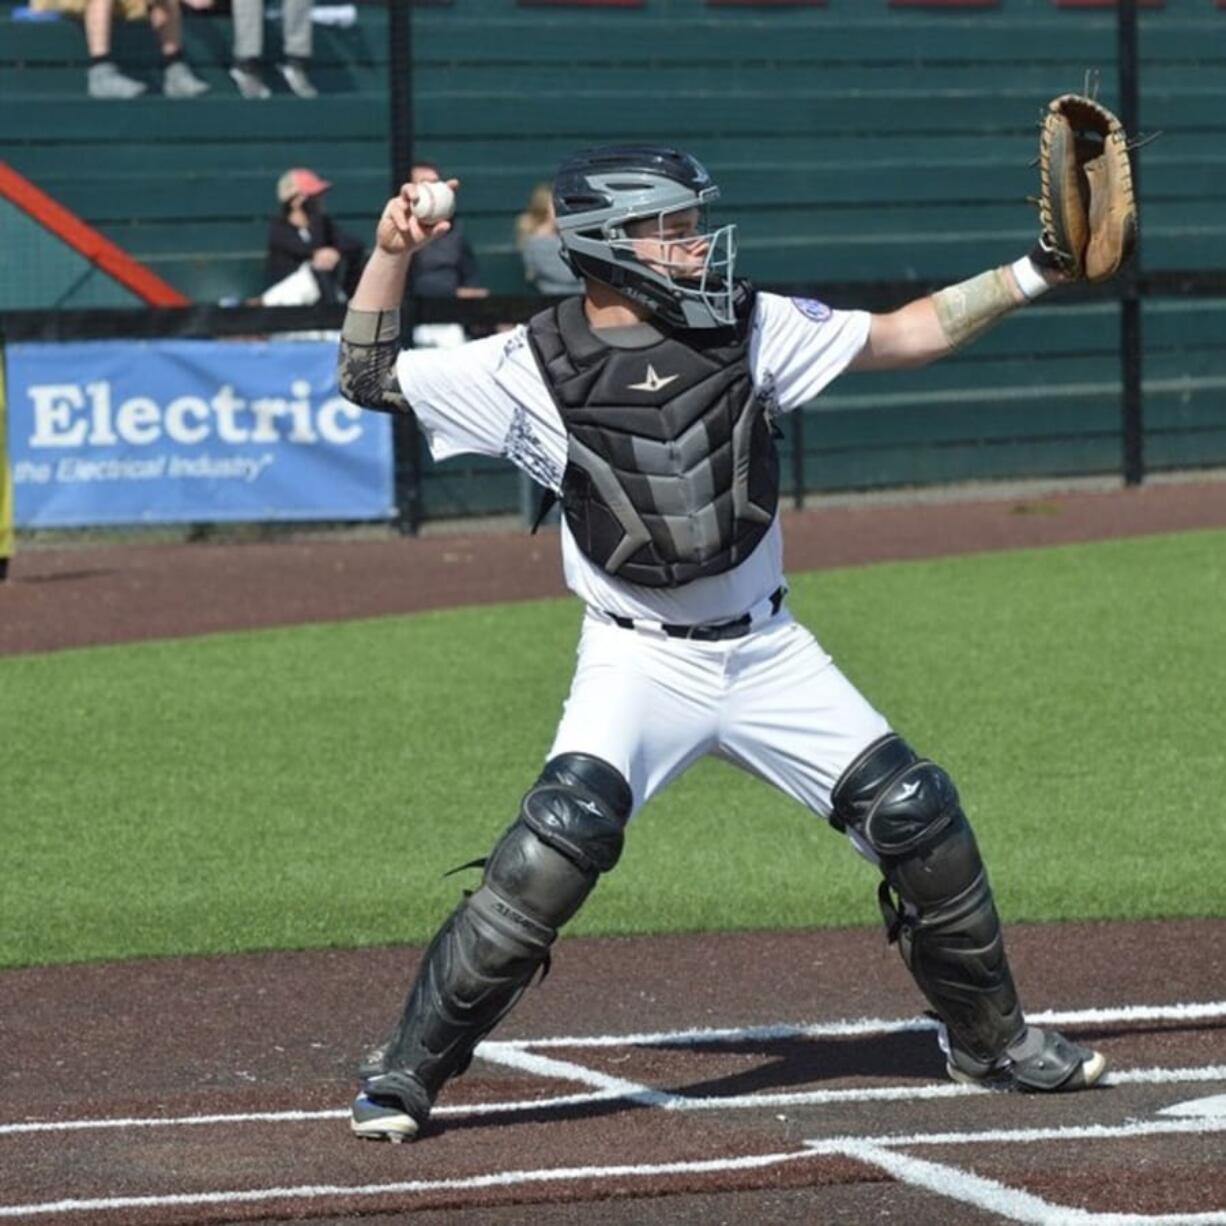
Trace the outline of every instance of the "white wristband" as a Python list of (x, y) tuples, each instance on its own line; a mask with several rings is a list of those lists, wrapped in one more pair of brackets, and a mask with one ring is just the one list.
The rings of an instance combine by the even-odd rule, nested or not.
[(1032, 301), (1052, 288), (1032, 261), (1028, 256), (1023, 256), (1010, 265), (1015, 280), (1021, 292), (1028, 301)]

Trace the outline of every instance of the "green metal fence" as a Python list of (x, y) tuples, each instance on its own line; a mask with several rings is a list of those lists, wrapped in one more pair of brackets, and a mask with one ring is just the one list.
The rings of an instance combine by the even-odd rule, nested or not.
[[(563, 155), (582, 143), (625, 138), (677, 141), (711, 166), (741, 232), (740, 270), (765, 288), (804, 289), (848, 308), (899, 300), (1014, 258), (1033, 241), (1037, 117), (1049, 95), (1082, 86), (1086, 68), (1099, 69), (1104, 102), (1119, 106), (1118, 13), (1048, 0), (1002, 0), (988, 7), (894, 6), (886, 0), (830, 0), (824, 7), (708, 4), (703, 0), (647, 0), (640, 8), (536, 7), (505, 0), (456, 0), (412, 8), (412, 147), (462, 178), (462, 218), (494, 294), (526, 294), (513, 237), (513, 218)], [(310, 165), (335, 182), (331, 210), (354, 232), (368, 233), (388, 186), (390, 42), (385, 7), (362, 3), (352, 28), (319, 27), (314, 72), (325, 94), (317, 103), (280, 95), (256, 105), (237, 99), (227, 81), (229, 23), (212, 17), (188, 19), (188, 55), (215, 88), (206, 99), (172, 104), (153, 97), (105, 108), (83, 97), (83, 42), (75, 24), (17, 24), (0, 4), (0, 156), (202, 303), (257, 292), (274, 181), (287, 164)], [(1053, 297), (1010, 320), (966, 353), (924, 371), (847, 377), (791, 423), (784, 456), (790, 494), (970, 480), (1119, 472), (1130, 363), (1121, 346), (1121, 301), (1110, 295)], [(1226, 280), (1213, 297), (1183, 295), (1180, 274), (1226, 270), (1226, 10), (1212, 0), (1173, 0), (1135, 16), (1140, 128), (1163, 135), (1140, 154), (1145, 292), (1141, 320), (1144, 464), (1151, 470), (1226, 464)], [(502, 463), (458, 461), (420, 467), (419, 510), (424, 518), (518, 510), (523, 497), (518, 478)], [(121, 29), (115, 49), (124, 63), (151, 74), (155, 52), (146, 28)], [(38, 274), (27, 274), (28, 300), (5, 305), (38, 308)]]

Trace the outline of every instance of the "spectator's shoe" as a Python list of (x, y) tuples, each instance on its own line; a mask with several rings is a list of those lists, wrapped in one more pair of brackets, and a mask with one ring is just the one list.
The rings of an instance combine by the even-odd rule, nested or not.
[(89, 66), (87, 77), (87, 89), (90, 97), (100, 99), (132, 99), (145, 93), (148, 88), (145, 84), (125, 75), (109, 60)]
[(942, 1026), (942, 1045), (947, 1055), (947, 1071), (954, 1081), (982, 1086), (990, 1089), (1035, 1092), (1067, 1092), (1088, 1089), (1100, 1079), (1106, 1067), (1106, 1058), (1100, 1053), (1072, 1042), (1055, 1031), (1045, 1031), (1033, 1026), (1028, 1026), (995, 1062), (984, 1063), (949, 1045), (947, 1036)]
[(393, 1071), (364, 1077), (360, 1092), (352, 1104), (351, 1129), (354, 1135), (362, 1139), (395, 1142), (413, 1141), (428, 1117), (432, 1106), (429, 1095), (418, 1079), (410, 1073)]
[(271, 96), (271, 90), (263, 80), (257, 70), (243, 65), (235, 65), (229, 69), (229, 75), (237, 87), (239, 94), (246, 99), (265, 99)]
[(173, 98), (193, 98), (209, 92), (210, 86), (195, 75), (187, 64), (181, 61), (176, 61), (166, 66), (163, 75), (163, 95)]
[(293, 94), (300, 98), (307, 99), (313, 99), (319, 97), (319, 91), (310, 80), (303, 66), (296, 63), (288, 62), (278, 65), (278, 70)]

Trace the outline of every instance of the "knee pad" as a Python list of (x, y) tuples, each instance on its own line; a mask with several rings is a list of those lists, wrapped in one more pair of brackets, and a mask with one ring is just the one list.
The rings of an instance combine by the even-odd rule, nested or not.
[(615, 866), (622, 852), (625, 825), (630, 815), (632, 796), (628, 783), (616, 770), (597, 758), (580, 754), (566, 754), (551, 760), (523, 801), (520, 818), (541, 840), (561, 853), (586, 872), (606, 872)]
[(891, 734), (869, 746), (846, 770), (832, 792), (833, 822), (841, 829), (854, 828), (875, 853), (883, 857), (905, 856), (931, 842), (955, 821), (960, 811), (957, 790), (947, 773), (935, 763), (918, 757), (897, 734)]
[(957, 791), (948, 774), (933, 762), (920, 758), (894, 733), (869, 746), (849, 767), (832, 792), (833, 822), (842, 829), (852, 828), (879, 858), (881, 870), (910, 913), (923, 915), (950, 907), (974, 889), (984, 872), (974, 837), (960, 807)]
[(619, 772), (606, 763), (589, 755), (567, 754), (551, 760), (532, 789), (524, 797), (519, 818), (503, 835), (486, 862), (484, 884), (517, 908), (521, 906), (535, 918), (555, 928), (566, 922), (579, 908), (601, 873), (610, 871), (619, 860), (624, 844), (624, 829), (632, 807), (631, 789)]

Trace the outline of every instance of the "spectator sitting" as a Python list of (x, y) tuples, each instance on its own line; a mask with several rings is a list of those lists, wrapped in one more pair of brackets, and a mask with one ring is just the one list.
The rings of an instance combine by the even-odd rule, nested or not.
[(330, 303), (345, 301), (355, 286), (364, 262), (364, 252), (360, 241), (346, 234), (326, 211), (322, 197), (332, 185), (308, 168), (295, 168), (285, 172), (278, 181), (277, 194), (280, 210), (270, 223), (265, 270), (266, 282), (271, 286), (296, 273), (304, 263), (308, 265), (319, 287), (319, 298)]
[[(453, 218), (449, 231), (415, 254), (409, 266), (409, 294), (420, 297), (482, 298), (489, 296), (489, 290), (479, 285), (477, 261), (464, 233), (462, 222)], [(431, 162), (419, 161), (412, 166), (410, 177), (412, 183), (439, 181), (439, 168)]]
[[(452, 219), (450, 230), (414, 255), (409, 267), (407, 291), (411, 296), (441, 298), (483, 298), (489, 296), (489, 290), (477, 284), (478, 272), (476, 257), (465, 235), (460, 221)], [(418, 348), (451, 348), (464, 343), (470, 336), (460, 323), (419, 323), (412, 330), (413, 345)], [(419, 160), (411, 167), (410, 178), (413, 183), (439, 181), (440, 175), (437, 164)]]
[[(232, 0), (234, 42), (233, 49), (234, 64), (229, 73), (241, 96), (248, 99), (264, 99), (272, 94), (261, 74), (264, 31), (264, 0)], [(301, 98), (309, 99), (318, 97), (318, 91), (306, 74), (312, 54), (312, 0), (283, 0), (282, 19), (283, 61), (277, 65), (277, 69), (293, 94)]]
[(583, 284), (564, 260), (553, 207), (551, 184), (541, 183), (533, 190), (528, 208), (516, 218), (516, 243), (521, 253), (525, 278), (541, 294), (551, 296), (566, 296), (583, 292)]
[[(146, 93), (146, 84), (121, 72), (111, 58), (113, 0), (84, 0), (83, 15), (86, 42), (91, 61), (87, 76), (87, 87), (90, 97), (101, 99), (131, 99)], [(165, 96), (175, 98), (192, 98), (208, 92), (209, 85), (197, 77), (182, 57), (182, 14), (179, 0), (155, 0), (146, 9), (163, 57), (162, 91)], [(213, 0), (187, 0), (191, 7), (201, 9), (211, 7)], [(143, 16), (144, 4), (135, 3), (127, 6), (127, 11)]]

